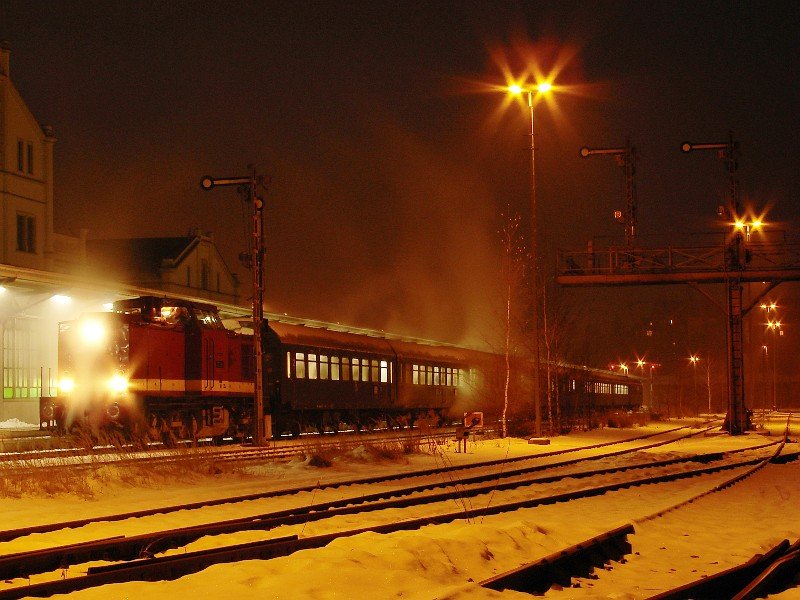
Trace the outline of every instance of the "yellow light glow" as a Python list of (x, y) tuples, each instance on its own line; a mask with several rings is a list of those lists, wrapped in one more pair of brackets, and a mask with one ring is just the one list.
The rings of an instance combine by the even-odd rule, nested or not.
[(523, 89), (520, 85), (515, 83), (508, 86), (508, 91), (513, 95), (519, 95), (522, 93)]
[(71, 377), (65, 376), (58, 382), (58, 388), (60, 393), (65, 394), (69, 394), (73, 392), (75, 387), (75, 382)]
[(82, 322), (80, 326), (80, 335), (84, 342), (91, 345), (99, 345), (105, 339), (106, 333), (104, 325), (100, 321), (93, 319), (89, 319)]
[(71, 297), (65, 295), (57, 294), (56, 294), (51, 297), (51, 301), (61, 304), (66, 304), (72, 301)]
[(108, 381), (108, 386), (112, 393), (123, 393), (127, 392), (129, 384), (127, 378), (120, 374), (116, 374)]
[(549, 92), (551, 91), (553, 86), (550, 82), (542, 82), (536, 86), (536, 88), (539, 92), (544, 94)]
[(743, 220), (736, 220), (734, 224), (735, 228), (739, 230), (743, 230), (745, 228), (745, 224)]
[(753, 221), (752, 222), (752, 226), (754, 230), (760, 229), (762, 225), (762, 221), (758, 219)]

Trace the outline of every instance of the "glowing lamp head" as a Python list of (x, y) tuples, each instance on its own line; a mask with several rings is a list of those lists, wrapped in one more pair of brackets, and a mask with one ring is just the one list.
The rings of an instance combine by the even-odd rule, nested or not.
[(103, 324), (99, 320), (93, 319), (88, 319), (81, 322), (79, 330), (81, 338), (85, 343), (94, 346), (98, 346), (104, 341), (106, 334), (106, 330)]
[(118, 394), (122, 394), (127, 392), (129, 383), (127, 378), (123, 375), (118, 373), (111, 378), (108, 383), (109, 390), (113, 393)]
[(509, 86), (508, 87), (508, 91), (513, 95), (519, 95), (522, 93), (523, 89), (519, 84), (513, 84)]
[(69, 394), (73, 392), (75, 388), (75, 383), (73, 379), (69, 376), (64, 376), (59, 380), (58, 385), (59, 393), (64, 394)]
[(549, 82), (542, 82), (536, 86), (537, 91), (541, 93), (545, 94), (551, 91), (552, 89), (552, 84)]

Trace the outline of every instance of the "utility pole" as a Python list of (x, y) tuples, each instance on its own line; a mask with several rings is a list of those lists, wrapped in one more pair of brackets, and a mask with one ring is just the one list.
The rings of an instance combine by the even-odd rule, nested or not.
[(261, 446), (266, 444), (267, 438), (271, 437), (271, 415), (265, 415), (262, 366), (263, 301), (264, 297), (263, 288), (263, 199), (258, 190), (267, 191), (268, 178), (257, 174), (254, 165), (247, 165), (251, 175), (244, 177), (213, 178), (206, 175), (201, 181), (201, 188), (207, 191), (216, 187), (237, 186), (240, 193), (244, 194), (246, 199), (252, 206), (252, 224), (251, 229), (252, 239), (250, 261), (250, 266), (252, 273), (252, 308), (254, 356), (254, 429), (253, 436), (255, 445)]

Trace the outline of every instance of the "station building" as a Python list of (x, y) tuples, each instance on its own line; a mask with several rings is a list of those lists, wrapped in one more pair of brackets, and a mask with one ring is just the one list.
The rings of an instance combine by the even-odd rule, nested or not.
[(114, 240), (89, 240), (89, 230), (81, 229), (76, 236), (53, 231), (55, 206), (53, 171), (56, 138), (52, 128), (38, 123), (12, 82), (10, 71), (10, 46), (0, 41), (0, 334), (2, 338), (2, 396), (0, 400), (0, 422), (16, 419), (34, 425), (39, 424), (39, 399), (57, 395), (57, 339), (59, 322), (74, 319), (84, 312), (108, 310), (112, 301), (142, 295), (165, 295), (216, 303), (224, 314), (238, 317), (249, 313), (249, 307), (239, 307), (239, 281), (226, 265), (215, 245), (212, 234), (193, 230), (184, 236)]

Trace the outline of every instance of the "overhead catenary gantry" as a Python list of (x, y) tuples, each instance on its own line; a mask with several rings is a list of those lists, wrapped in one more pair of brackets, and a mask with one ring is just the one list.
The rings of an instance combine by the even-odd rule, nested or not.
[[(728, 409), (726, 428), (732, 434), (743, 434), (750, 426), (745, 402), (744, 369), (743, 318), (767, 292), (783, 281), (800, 281), (800, 244), (764, 242), (753, 242), (750, 238), (751, 223), (746, 223), (739, 201), (738, 160), (739, 147), (732, 134), (728, 142), (695, 144), (687, 142), (680, 147), (686, 153), (698, 150), (716, 150), (729, 175), (729, 206), (718, 211), (720, 215), (732, 218), (731, 229), (720, 246), (651, 248), (615, 247), (599, 250), (591, 246), (583, 251), (559, 251), (557, 282), (565, 286), (619, 286), (630, 285), (724, 283), (727, 289), (727, 331)], [(742, 287), (743, 282), (765, 282), (767, 286), (764, 292), (748, 306), (743, 306)]]

